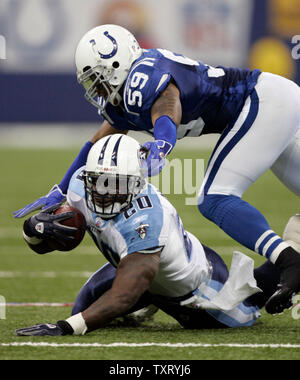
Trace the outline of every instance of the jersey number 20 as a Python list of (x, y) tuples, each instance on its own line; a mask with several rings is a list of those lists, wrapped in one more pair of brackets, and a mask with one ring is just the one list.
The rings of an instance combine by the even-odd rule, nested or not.
[[(136, 202), (139, 210), (147, 209), (148, 208), (152, 208), (153, 206), (149, 196), (146, 195), (139, 198), (137, 198)], [(123, 215), (124, 215), (125, 219), (127, 219), (134, 215), (137, 211), (137, 209), (132, 206), (133, 207), (131, 207), (125, 211)]]

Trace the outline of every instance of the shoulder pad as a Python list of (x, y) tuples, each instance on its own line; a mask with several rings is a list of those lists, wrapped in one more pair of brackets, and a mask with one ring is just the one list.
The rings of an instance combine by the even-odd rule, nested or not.
[(164, 214), (163, 209), (157, 196), (146, 195), (142, 195), (133, 202), (132, 206), (125, 211), (119, 216), (115, 226), (120, 232), (127, 244), (127, 254), (139, 251), (142, 251), (164, 246), (166, 242), (166, 237), (164, 231)]
[(76, 194), (82, 198), (85, 198), (84, 185), (82, 174), (84, 169), (85, 169), (85, 166), (83, 166), (77, 170), (73, 175), (71, 178), (68, 189), (68, 193), (73, 192), (71, 193)]

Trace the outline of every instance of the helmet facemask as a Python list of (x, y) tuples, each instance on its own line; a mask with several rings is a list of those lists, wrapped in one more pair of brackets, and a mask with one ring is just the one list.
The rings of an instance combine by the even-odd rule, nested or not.
[[(100, 110), (100, 112), (103, 112), (108, 102), (115, 106), (119, 105), (122, 100), (122, 96), (118, 93), (122, 86), (122, 84), (118, 85), (111, 85), (110, 82), (114, 75), (115, 68), (110, 69), (100, 64), (92, 68), (87, 66), (82, 74), (78, 76), (78, 82), (83, 85), (83, 86), (86, 91), (84, 96), (89, 102)], [(119, 62), (115, 62), (116, 66)]]
[(135, 197), (139, 194), (144, 187), (146, 182), (145, 179), (138, 176), (117, 174), (99, 173), (85, 171), (83, 175), (85, 186), (85, 194), (87, 207), (93, 212), (97, 214), (104, 219), (111, 219), (117, 215), (132, 202)]

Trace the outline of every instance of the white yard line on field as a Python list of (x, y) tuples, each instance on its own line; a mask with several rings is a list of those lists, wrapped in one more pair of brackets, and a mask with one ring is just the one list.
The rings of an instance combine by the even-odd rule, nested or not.
[(76, 347), (85, 348), (98, 348), (107, 347), (105, 348), (131, 347), (135, 348), (142, 347), (157, 347), (180, 348), (187, 348), (191, 347), (208, 348), (222, 347), (237, 348), (272, 348), (276, 349), (279, 348), (298, 349), (300, 348), (300, 344), (283, 344), (279, 343), (261, 344), (256, 344), (226, 343), (214, 343), (216, 344), (208, 343), (158, 343), (150, 342), (140, 343), (136, 343), (118, 342), (105, 344), (99, 343), (60, 343), (38, 342), (10, 342), (8, 343), (0, 343), (0, 346), (5, 347), (42, 347), (65, 348), (72, 348)]

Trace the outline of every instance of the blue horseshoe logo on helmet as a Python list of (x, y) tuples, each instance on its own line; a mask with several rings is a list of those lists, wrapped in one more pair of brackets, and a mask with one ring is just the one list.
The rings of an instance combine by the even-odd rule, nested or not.
[[(101, 59), (107, 59), (111, 58), (116, 55), (117, 51), (118, 51), (118, 47), (117, 42), (114, 37), (111, 36), (107, 30), (104, 34), (106, 37), (110, 39), (113, 45), (113, 50), (108, 54), (103, 54), (99, 52), (99, 50), (98, 49), (98, 54), (99, 54)], [(96, 43), (94, 39), (93, 39), (89, 41), (93, 46), (97, 44)]]

